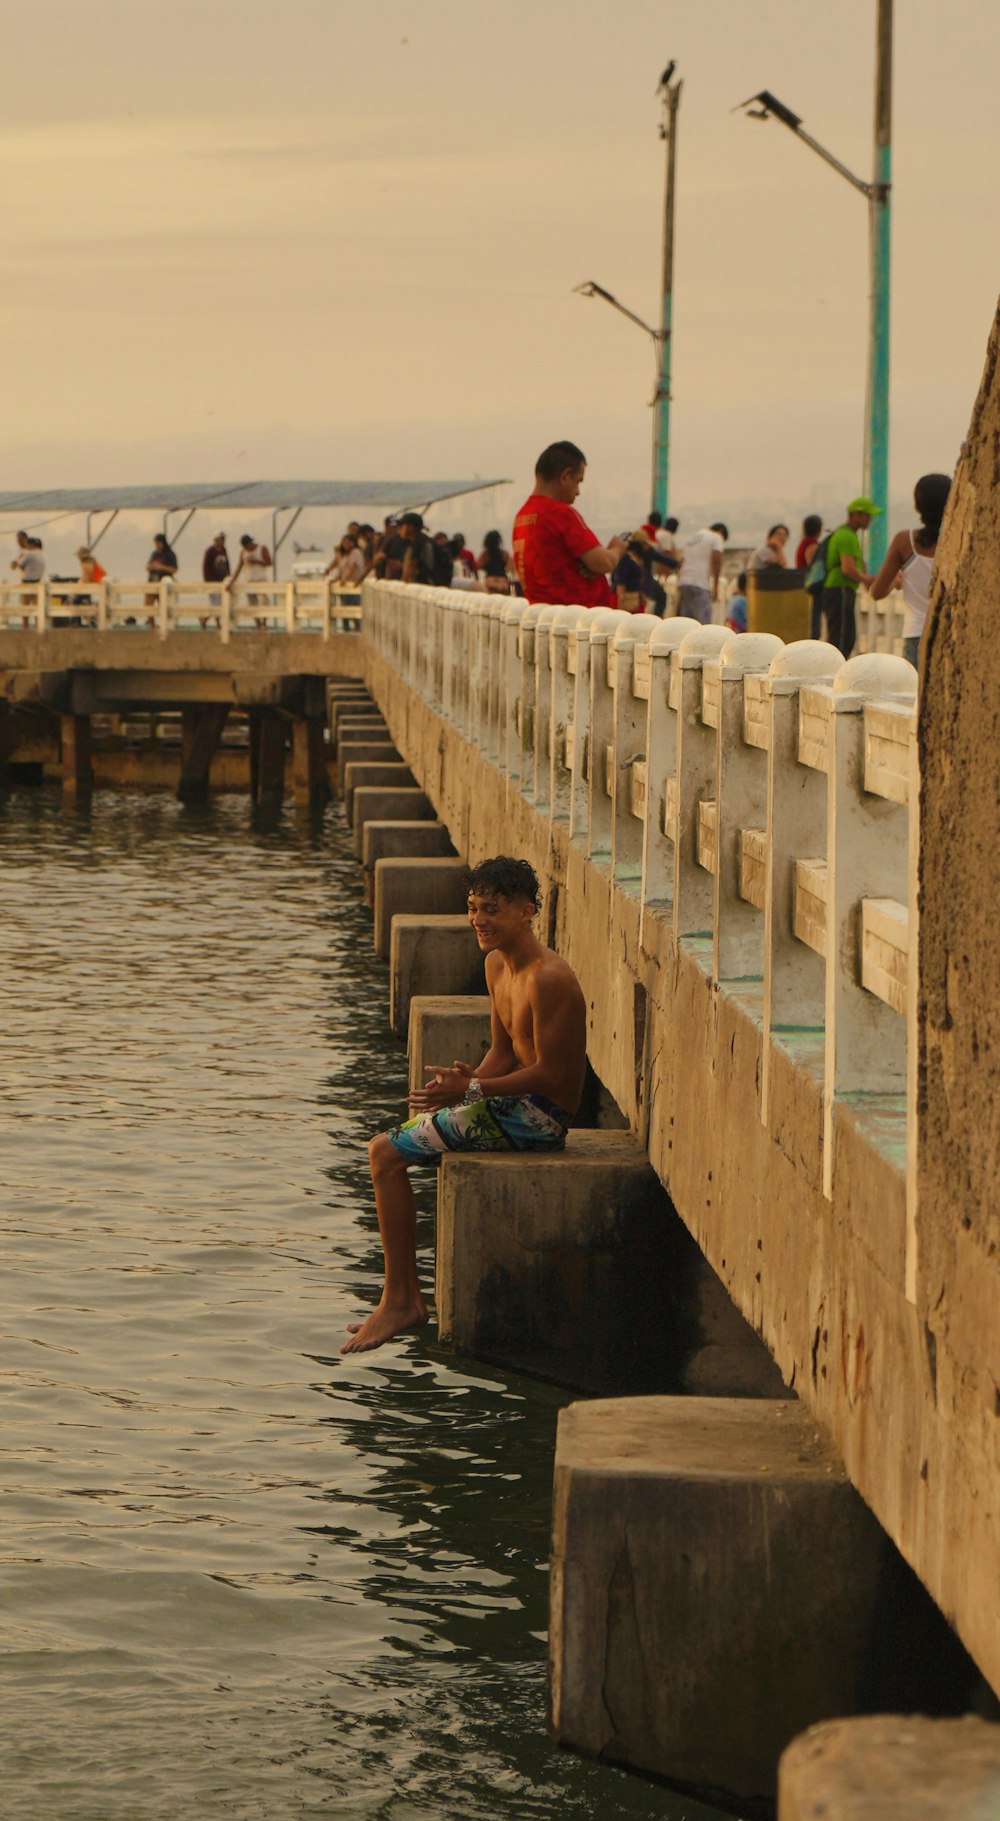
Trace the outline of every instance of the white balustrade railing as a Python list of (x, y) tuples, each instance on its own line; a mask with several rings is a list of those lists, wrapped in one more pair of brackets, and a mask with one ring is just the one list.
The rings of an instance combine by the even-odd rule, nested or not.
[(322, 638), (357, 625), (361, 593), (321, 577), (231, 586), (172, 580), (151, 584), (143, 580), (87, 582), (47, 580), (39, 583), (0, 581), (0, 630), (26, 627), (40, 633), (82, 624), (103, 632), (128, 627), (155, 628), (162, 638), (175, 631), (211, 631), (227, 642), (233, 631), (265, 627), (282, 631), (319, 633)]
[(825, 1187), (832, 1194), (834, 1108), (846, 1096), (890, 1096), (895, 1107), (906, 1089), (915, 921), (908, 858), (916, 815), (915, 758), (917, 672), (899, 656), (871, 651), (846, 661), (831, 644), (731, 633), (721, 626), (600, 609), (541, 607), (502, 597), (371, 581), (363, 587), (363, 633), (374, 649), (506, 776), (506, 786), (567, 832), (641, 907), (643, 948), (652, 954), (663, 933), (699, 948), (717, 986), (758, 984), (763, 1043), (760, 1117), (769, 1121), (775, 1043), (810, 1050), (823, 1074)]

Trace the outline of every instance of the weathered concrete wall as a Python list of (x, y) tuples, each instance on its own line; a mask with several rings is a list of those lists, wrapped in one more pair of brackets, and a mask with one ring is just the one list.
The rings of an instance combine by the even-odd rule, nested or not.
[[(916, 1280), (922, 1386), (940, 1422), (942, 1453), (921, 1463), (938, 1520), (928, 1541), (937, 1556), (940, 1592), (946, 1611), (958, 1613), (966, 1603), (970, 1572), (982, 1604), (976, 1632), (989, 1625), (996, 1641), (997, 1530), (1000, 1525), (1000, 1200), (996, 1187), (1000, 1151), (1000, 945), (996, 935), (1000, 875), (1000, 647), (997, 640), (997, 608), (1000, 601), (1000, 316), (997, 312), (980, 391), (954, 485), (937, 560), (936, 582), (925, 646), (919, 726), (921, 777)], [(982, 1574), (975, 1568), (967, 1524), (972, 1505)]]
[(398, 746), (461, 854), (473, 862), (500, 848), (531, 858), (544, 884), (540, 929), (575, 966), (587, 999), (593, 1066), (648, 1147), (652, 1163), (680, 1214), (743, 1313), (769, 1346), (785, 1378), (832, 1434), (852, 1480), (946, 1612), (994, 1685), (1000, 1686), (1000, 1628), (996, 1623), (995, 1443), (931, 1391), (922, 1323), (903, 1286), (904, 1181), (859, 1138), (849, 1105), (835, 1111), (834, 1136), (839, 1156), (850, 1161), (853, 1195), (834, 1204), (824, 1197), (819, 1170), (822, 1088), (805, 1067), (779, 1068), (774, 1075), (768, 1125), (760, 1121), (761, 1028), (760, 987), (713, 989), (710, 951), (697, 939), (674, 945), (668, 922), (646, 913), (644, 946), (640, 946), (638, 902), (568, 839), (567, 826), (533, 809), (513, 782), (422, 701), (385, 660), (369, 651), (368, 680)]

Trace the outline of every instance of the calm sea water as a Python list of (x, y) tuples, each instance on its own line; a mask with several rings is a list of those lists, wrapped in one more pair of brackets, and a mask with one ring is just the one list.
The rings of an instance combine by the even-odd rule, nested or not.
[(562, 1393), (438, 1351), (433, 1329), (374, 1355), (339, 1358), (346, 1321), (375, 1300), (380, 1257), (364, 1152), (370, 1129), (399, 1111), (406, 1058), (386, 1027), (387, 983), (339, 816), (256, 827), (246, 799), (223, 799), (196, 813), (162, 797), (97, 795), (91, 808), (66, 808), (49, 792), (20, 791), (0, 811), (6, 1086), (2, 1155), (3, 1514), (0, 1532), (0, 1808), (6, 1821), (163, 1821), (302, 1817), (526, 1821), (537, 1816), (706, 1818), (708, 1808), (556, 1750), (543, 1730), (547, 1535), (554, 1430)]

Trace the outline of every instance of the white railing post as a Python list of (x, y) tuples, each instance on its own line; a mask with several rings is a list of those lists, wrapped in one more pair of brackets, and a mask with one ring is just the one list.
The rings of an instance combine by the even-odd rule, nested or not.
[(530, 799), (539, 811), (544, 812), (549, 809), (549, 793), (552, 722), (551, 629), (554, 618), (562, 609), (549, 603), (541, 609), (535, 628), (535, 695), (533, 784)]
[(35, 584), (35, 606), (36, 628), (39, 633), (44, 633), (47, 629), (49, 622), (49, 585), (45, 580)]
[(510, 784), (520, 784), (520, 746), (518, 728), (520, 708), (520, 661), (518, 645), (521, 620), (526, 609), (526, 603), (520, 598), (501, 597), (503, 604), (501, 616), (501, 661), (502, 669), (501, 708), (503, 764)]
[(584, 610), (576, 626), (568, 635), (567, 666), (573, 682), (572, 723), (567, 729), (565, 744), (566, 765), (570, 775), (570, 838), (574, 840), (588, 839), (590, 810), (589, 801), (590, 696), (590, 610)]
[(918, 675), (901, 657), (864, 655), (848, 661), (836, 675), (831, 692), (832, 720), (828, 777), (824, 1119), (824, 1193), (833, 1196), (836, 1102), (845, 1092), (901, 1092), (906, 1084), (906, 1023), (889, 1005), (862, 985), (862, 900), (891, 898), (905, 905), (909, 891), (906, 807), (865, 790), (865, 705), (877, 702), (913, 703)]
[(747, 699), (746, 679), (761, 676), (785, 644), (773, 634), (730, 634), (711, 669), (718, 674), (715, 861), (713, 895), (713, 981), (762, 977), (764, 960), (763, 878), (756, 879), (754, 867), (745, 868), (744, 855), (752, 856), (753, 843), (744, 843), (744, 834), (766, 838), (767, 802), (767, 753), (759, 741), (759, 722), (746, 727)]
[(494, 594), (487, 594), (487, 632), (489, 653), (487, 718), (488, 730), (487, 756), (502, 768), (504, 755), (504, 731), (501, 720), (500, 707), (503, 683), (502, 614), (507, 598)]
[(621, 610), (608, 608), (588, 609), (589, 651), (589, 727), (586, 751), (586, 770), (588, 790), (588, 856), (599, 864), (610, 865), (612, 849), (612, 800), (609, 787), (609, 755), (612, 745), (614, 726), (613, 682), (614, 678), (614, 639), (625, 617)]
[(163, 577), (158, 586), (157, 621), (160, 640), (166, 639), (169, 629), (170, 605), (172, 586), (171, 580), (167, 577)]
[(647, 775), (646, 758), (648, 675), (643, 696), (636, 691), (640, 661), (647, 657), (648, 642), (660, 621), (653, 615), (631, 614), (616, 632), (614, 646), (613, 711), (612, 848), (612, 875), (616, 883), (634, 887), (641, 884)]
[(800, 690), (828, 686), (845, 661), (835, 646), (813, 640), (792, 642), (773, 658), (767, 676), (768, 745), (767, 826), (764, 886), (764, 998), (760, 1110), (762, 1122), (768, 1124), (773, 1066), (772, 1043), (782, 1031), (822, 1031), (825, 1011), (825, 962), (822, 954), (796, 934), (796, 869), (798, 860), (827, 861), (827, 771), (800, 759)]
[(290, 579), (287, 583), (285, 589), (285, 626), (288, 633), (294, 633), (296, 629), (296, 590), (294, 580)]
[(535, 634), (542, 607), (533, 603), (528, 605), (521, 619), (518, 634), (518, 649), (520, 673), (518, 733), (519, 737), (519, 775), (520, 789), (525, 798), (532, 801), (535, 776), (535, 729), (536, 699)]
[(713, 878), (698, 859), (703, 802), (714, 802), (716, 751), (715, 716), (706, 721), (703, 712), (703, 665), (714, 658), (731, 635), (724, 626), (704, 625), (686, 635), (673, 658), (671, 696), (677, 716), (677, 765), (673, 815), (675, 820), (673, 912), (673, 931), (675, 944), (685, 937), (712, 934)]
[(588, 610), (567, 605), (556, 609), (548, 629), (548, 663), (550, 683), (548, 795), (552, 821), (565, 822), (570, 818), (571, 805), (575, 677), (570, 668), (570, 650), (576, 651), (575, 632)]
[(698, 630), (699, 622), (677, 614), (655, 622), (647, 645), (650, 669), (646, 740), (646, 794), (643, 839), (643, 906), (664, 907), (672, 900), (674, 877), (674, 834), (670, 805), (675, 798), (678, 718), (671, 701), (671, 680), (673, 655), (689, 632)]

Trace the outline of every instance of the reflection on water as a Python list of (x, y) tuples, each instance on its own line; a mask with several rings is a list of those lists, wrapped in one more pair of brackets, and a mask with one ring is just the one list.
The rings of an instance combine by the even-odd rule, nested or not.
[(214, 1821), (214, 1817), (456, 1818), (706, 1816), (710, 1811), (643, 1782), (556, 1752), (543, 1731), (545, 1564), (557, 1391), (440, 1354), (432, 1330), (373, 1356), (338, 1356), (346, 1321), (375, 1299), (380, 1259), (364, 1154), (371, 1126), (399, 1111), (404, 1050), (385, 1030), (386, 982), (339, 817), (255, 827), (245, 799), (224, 799), (194, 813), (163, 797), (109, 796), (68, 811), (48, 793), (19, 792), (2, 808), (0, 887), (6, 955), (1, 1386), (5, 1436), (0, 1685), (6, 1720), (0, 1763), (5, 1821)]

